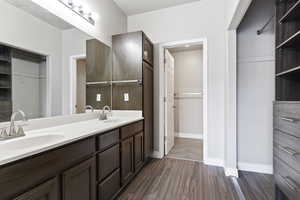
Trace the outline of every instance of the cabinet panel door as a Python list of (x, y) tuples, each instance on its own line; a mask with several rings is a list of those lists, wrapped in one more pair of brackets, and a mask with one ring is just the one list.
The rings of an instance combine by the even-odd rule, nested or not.
[(122, 184), (124, 184), (128, 182), (132, 177), (134, 173), (134, 144), (133, 137), (131, 137), (121, 142), (121, 168)]
[(144, 126), (144, 150), (145, 160), (146, 162), (153, 150), (153, 71), (149, 65), (145, 61), (143, 64), (143, 96)]
[(142, 132), (140, 133), (135, 135), (134, 138), (134, 144), (135, 158), (134, 156), (135, 164), (135, 170), (141, 169), (139, 168), (142, 167), (144, 159), (142, 158), (144, 157), (143, 152), (144, 152), (143, 150), (144, 146), (143, 143), (144, 143), (143, 139), (143, 135), (144, 133)]
[(92, 158), (68, 170), (63, 173), (63, 200), (95, 200), (96, 183), (95, 162), (95, 158)]
[(93, 40), (89, 40), (86, 42), (87, 60), (87, 69), (86, 73), (87, 73), (86, 81), (89, 82), (94, 82), (109, 81), (111, 80), (112, 66), (112, 51), (110, 47), (95, 39), (91, 39)]
[(13, 199), (14, 200), (58, 200), (60, 199), (59, 197), (58, 180), (59, 179), (55, 178), (44, 183), (25, 193)]
[(143, 44), (142, 37), (142, 32), (133, 32), (135, 33), (130, 33), (115, 35), (112, 38), (113, 60), (113, 81), (126, 80), (140, 80), (142, 77), (142, 54), (143, 50), (142, 48)]

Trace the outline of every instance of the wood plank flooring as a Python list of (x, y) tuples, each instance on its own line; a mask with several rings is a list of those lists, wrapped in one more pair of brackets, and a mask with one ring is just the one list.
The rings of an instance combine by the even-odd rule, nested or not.
[(201, 140), (195, 139), (179, 138), (175, 138), (175, 142), (174, 146), (171, 150), (167, 156), (169, 158), (173, 158), (186, 160), (199, 161), (203, 161), (203, 141)]
[[(208, 166), (198, 162), (165, 158), (161, 160), (154, 160), (146, 166), (118, 198), (120, 200), (240, 200), (231, 178), (225, 176), (223, 168), (218, 167)], [(245, 196), (246, 200), (273, 200), (272, 176), (258, 174), (246, 172), (242, 172), (241, 177), (238, 181)]]
[(229, 178), (225, 176), (223, 169), (218, 167), (209, 167), (197, 162), (172, 159), (153, 160), (149, 165), (148, 164), (127, 188), (119, 198), (121, 200), (233, 200), (238, 199), (237, 194), (234, 189), (234, 186)]
[(274, 180), (272, 175), (261, 174), (257, 173), (247, 172), (241, 172), (238, 181), (241, 189), (244, 194), (245, 198), (251, 200), (271, 200), (275, 199), (274, 195), (275, 193)]

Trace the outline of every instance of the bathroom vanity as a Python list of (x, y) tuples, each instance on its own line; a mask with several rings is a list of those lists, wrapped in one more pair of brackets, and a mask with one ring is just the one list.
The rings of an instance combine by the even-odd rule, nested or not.
[[(143, 117), (128, 117), (105, 123), (95, 119), (53, 127), (29, 132), (26, 137), (17, 139), (12, 142), (7, 141), (6, 148), (11, 147), (15, 150), (6, 156), (1, 156), (0, 161), (0, 200), (45, 200), (94, 200), (98, 199), (105, 200), (113, 199), (132, 179), (137, 174), (144, 164), (144, 142), (143, 138), (144, 126)], [(19, 151), (17, 147), (19, 140), (19, 144), (24, 143), (23, 148)], [(44, 145), (39, 143), (39, 141), (49, 141)], [(1, 155), (6, 154), (3, 151)]]

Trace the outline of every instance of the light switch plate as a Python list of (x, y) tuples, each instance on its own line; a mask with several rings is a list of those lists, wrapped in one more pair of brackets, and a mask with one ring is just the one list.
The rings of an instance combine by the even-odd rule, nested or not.
[(97, 102), (100, 102), (101, 100), (101, 94), (97, 94), (96, 99)]
[(128, 102), (129, 100), (129, 93), (124, 93), (124, 101)]

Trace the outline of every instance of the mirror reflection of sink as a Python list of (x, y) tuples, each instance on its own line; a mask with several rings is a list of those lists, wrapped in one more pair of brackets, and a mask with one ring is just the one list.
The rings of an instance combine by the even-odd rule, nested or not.
[(38, 135), (40, 136), (28, 137), (19, 138), (16, 140), (13, 139), (13, 140), (6, 142), (8, 143), (1, 144), (1, 141), (0, 144), (0, 149), (3, 149), (3, 151), (7, 151), (24, 150), (31, 147), (44, 145), (52, 143), (60, 140), (64, 138), (64, 136), (60, 135)]

